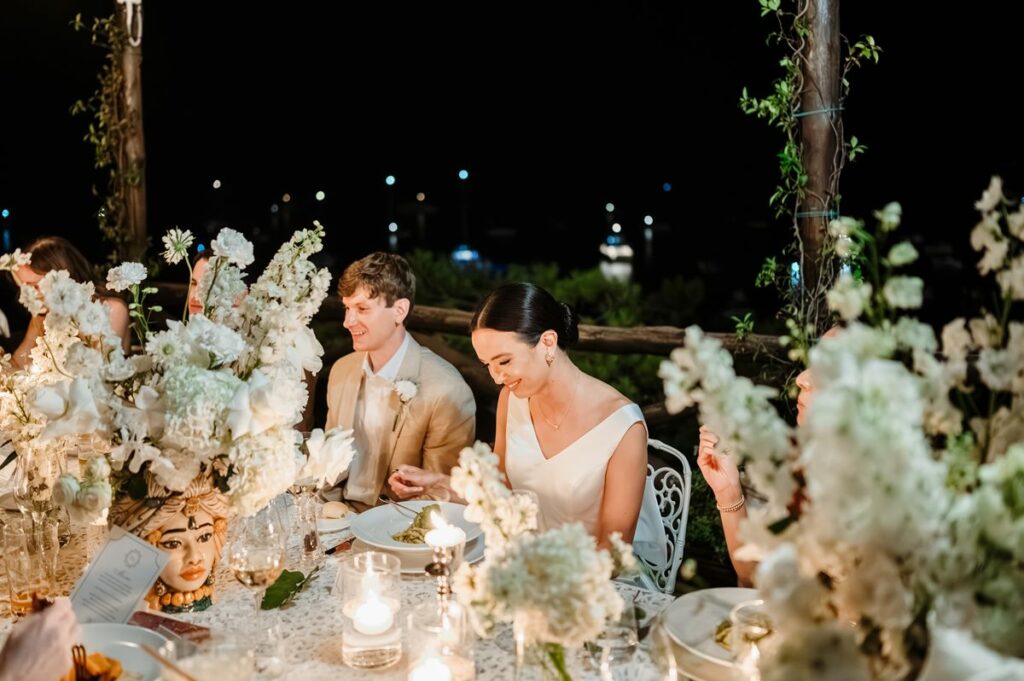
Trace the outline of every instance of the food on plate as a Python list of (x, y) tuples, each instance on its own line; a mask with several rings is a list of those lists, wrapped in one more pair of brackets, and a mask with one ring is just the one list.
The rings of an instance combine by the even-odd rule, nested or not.
[(429, 530), (434, 529), (431, 520), (431, 514), (436, 513), (441, 514), (441, 507), (437, 504), (431, 504), (424, 507), (417, 513), (410, 526), (404, 530), (391, 536), (396, 541), (411, 544), (421, 544), (425, 543), (425, 536)]

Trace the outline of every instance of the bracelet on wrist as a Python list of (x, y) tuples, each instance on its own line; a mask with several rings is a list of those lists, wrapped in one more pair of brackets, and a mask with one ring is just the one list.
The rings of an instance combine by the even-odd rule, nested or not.
[(722, 506), (716, 502), (716, 506), (719, 511), (725, 513), (733, 512), (737, 511), (745, 505), (745, 496), (741, 494), (739, 500), (735, 503), (728, 506)]

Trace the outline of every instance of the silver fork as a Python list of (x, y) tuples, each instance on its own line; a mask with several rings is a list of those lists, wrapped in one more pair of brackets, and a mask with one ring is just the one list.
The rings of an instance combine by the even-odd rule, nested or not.
[(378, 497), (380, 501), (390, 504), (396, 507), (404, 514), (414, 519), (418, 514), (418, 512), (402, 504), (391, 499), (386, 494), (382, 494)]

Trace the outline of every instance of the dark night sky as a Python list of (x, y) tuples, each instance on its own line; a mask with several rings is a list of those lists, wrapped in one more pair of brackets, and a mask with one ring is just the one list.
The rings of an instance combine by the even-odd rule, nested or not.
[[(777, 133), (739, 112), (736, 101), (744, 84), (763, 95), (777, 73), (778, 51), (763, 44), (773, 22), (760, 18), (756, 2), (623, 2), (590, 3), (277, 3), (260, 10), (252, 3), (149, 2), (145, 7), (144, 90), (151, 233), (179, 224), (197, 229), (225, 223), (248, 232), (270, 229), (270, 205), (286, 191), (294, 195), (292, 226), (301, 227), (314, 209), (312, 193), (324, 188), (329, 200), (316, 209), (330, 232), (329, 246), (341, 264), (386, 244), (387, 173), (398, 176), (394, 197), (401, 206), (422, 190), (436, 208), (427, 225), (434, 245), (448, 249), (457, 242), (460, 216), (457, 169), (469, 168), (469, 211), (474, 240), (489, 257), (555, 259), (572, 266), (593, 264), (606, 226), (603, 205), (612, 200), (628, 235), (639, 236), (643, 214), (651, 212), (665, 229), (658, 236), (658, 272), (706, 275), (710, 289), (750, 287), (758, 262), (788, 238), (766, 207), (776, 179)], [(972, 206), (992, 173), (1003, 173), (1011, 190), (1024, 191), (1020, 162), (1024, 143), (1011, 106), (1020, 77), (1019, 8), (929, 7), (915, 16), (893, 14), (902, 3), (846, 0), (841, 17), (848, 37), (871, 32), (884, 49), (882, 62), (854, 73), (845, 124), (870, 150), (843, 174), (844, 212), (864, 216), (893, 198), (903, 201), (908, 229), (931, 244), (947, 241), (962, 251), (973, 219)], [(105, 252), (95, 237), (90, 148), (80, 140), (87, 121), (67, 115), (71, 102), (92, 92), (100, 55), (67, 25), (79, 8), (88, 17), (112, 6), (112, 2), (7, 0), (0, 9), (4, 138), (0, 169), (0, 204), (14, 212), (9, 222), (16, 244), (46, 232), (70, 234), (95, 255)], [(567, 235), (580, 245), (567, 253), (548, 247), (555, 235)], [(494, 229), (516, 229), (519, 237), (510, 243), (486, 235)], [(214, 177), (225, 183), (218, 194), (210, 187)]]

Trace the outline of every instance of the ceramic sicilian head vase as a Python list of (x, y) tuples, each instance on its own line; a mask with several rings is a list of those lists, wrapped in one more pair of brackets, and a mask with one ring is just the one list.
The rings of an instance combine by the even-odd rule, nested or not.
[(229, 508), (226, 498), (216, 489), (208, 478), (197, 478), (183, 492), (161, 497), (151, 496), (141, 500), (126, 498), (116, 501), (111, 509), (111, 521), (170, 554), (169, 561), (146, 599), (152, 609), (175, 613), (206, 610), (214, 601), (214, 575), (227, 532)]

